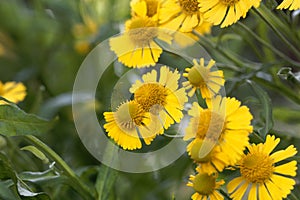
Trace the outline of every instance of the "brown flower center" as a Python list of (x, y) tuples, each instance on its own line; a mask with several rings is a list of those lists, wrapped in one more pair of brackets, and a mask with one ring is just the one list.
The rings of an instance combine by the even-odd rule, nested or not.
[(189, 15), (196, 14), (199, 10), (199, 4), (197, 0), (178, 0), (179, 3), (184, 13), (188, 14)]
[(134, 98), (142, 107), (145, 111), (150, 112), (154, 114), (158, 114), (166, 104), (166, 98), (168, 94), (168, 89), (163, 86), (159, 84), (153, 83), (148, 83), (143, 85), (136, 90), (134, 94)]
[(242, 176), (249, 181), (253, 183), (262, 183), (266, 180), (270, 178), (273, 173), (274, 169), (273, 160), (267, 155), (260, 152), (256, 152), (254, 153), (250, 153), (243, 158), (241, 163), (240, 170)]

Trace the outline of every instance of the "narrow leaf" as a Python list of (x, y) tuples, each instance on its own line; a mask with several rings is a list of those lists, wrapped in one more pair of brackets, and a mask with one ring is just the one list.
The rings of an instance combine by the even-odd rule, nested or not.
[(271, 101), (268, 95), (259, 85), (252, 81), (248, 80), (248, 82), (251, 87), (257, 96), (261, 104), (261, 117), (264, 124), (264, 126), (258, 129), (259, 134), (264, 138), (265, 138), (268, 133), (273, 126), (273, 122), (272, 105)]
[(34, 146), (26, 146), (22, 148), (21, 149), (21, 150), (25, 150), (30, 152), (35, 155), (35, 156), (41, 160), (45, 163), (49, 163), (49, 160), (48, 159), (43, 152), (42, 152)]

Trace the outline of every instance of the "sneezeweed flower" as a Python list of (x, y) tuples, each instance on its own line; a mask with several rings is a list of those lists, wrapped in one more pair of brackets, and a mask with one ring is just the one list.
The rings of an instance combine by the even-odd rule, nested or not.
[[(23, 83), (10, 82), (4, 83), (3, 84), (0, 80), (0, 96), (13, 103), (18, 103), (24, 100), (24, 99), (26, 95), (26, 88)], [(7, 104), (7, 102), (3, 100), (0, 100), (0, 105)]]
[(244, 155), (239, 163), (239, 167), (241, 176), (234, 179), (228, 183), (227, 187), (231, 197), (234, 200), (238, 200), (243, 199), (243, 196), (248, 197), (247, 199), (255, 199), (264, 200), (281, 199), (286, 198), (293, 188), (295, 181), (291, 177), (296, 176), (297, 162), (294, 160), (283, 164), (282, 161), (295, 155), (297, 151), (292, 144), (284, 150), (281, 150), (271, 153), (281, 140), (272, 136), (268, 135), (265, 142), (257, 145), (253, 144), (248, 146), (248, 153)]
[(223, 74), (223, 71), (219, 70), (214, 70), (213, 72), (213, 67), (215, 63), (215, 61), (214, 60), (210, 60), (207, 66), (205, 66), (203, 57), (202, 59), (201, 57), (200, 62), (201, 63), (198, 63), (195, 58), (193, 61), (194, 65), (190, 68), (185, 69), (187, 73), (185, 73), (182, 75), (188, 79), (188, 81), (184, 82), (183, 85), (187, 90), (191, 90), (188, 92), (188, 96), (193, 96), (196, 90), (199, 88), (202, 96), (203, 98), (207, 98), (209, 99), (218, 94), (219, 90), (223, 87), (225, 82)]
[(158, 134), (163, 133), (163, 129), (158, 119), (152, 116), (147, 112), (144, 111), (140, 104), (135, 101), (129, 101), (120, 105), (115, 112), (105, 112), (104, 116), (106, 123), (104, 127), (108, 133), (109, 138), (110, 137), (119, 145), (124, 149), (133, 150), (142, 148), (142, 143), (140, 137), (144, 140), (145, 144), (149, 145), (156, 136)]
[(147, 16), (136, 16), (129, 20), (125, 22), (125, 33), (119, 36), (110, 39), (110, 44), (111, 50), (115, 52), (118, 57), (119, 61), (128, 67), (139, 68), (153, 66), (155, 65), (163, 51), (161, 47), (157, 43), (154, 39), (159, 39), (168, 43), (172, 42), (171, 41), (171, 36), (164, 32), (158, 30), (156, 22)]
[(217, 145), (212, 148), (206, 155), (202, 156), (201, 153), (201, 148), (205, 148), (208, 145), (214, 145), (214, 142), (211, 141), (198, 138), (195, 138), (192, 142), (191, 141), (187, 147), (187, 150), (188, 154), (195, 163), (199, 164), (198, 171), (202, 173), (213, 174), (217, 172), (222, 172), (224, 168), (230, 164), (230, 160), (228, 159), (226, 153), (222, 152), (220, 146)]
[(159, 20), (158, 19), (158, 15), (161, 3), (161, 0), (132, 0), (130, 3), (132, 16), (142, 16), (140, 17), (146, 16), (150, 18), (155, 21)]
[(146, 112), (150, 112), (151, 115), (158, 116), (164, 127), (166, 129), (175, 122), (179, 123), (183, 116), (182, 112), (184, 105), (188, 100), (184, 88), (179, 88), (179, 83), (180, 75), (176, 69), (173, 73), (167, 66), (162, 66), (160, 69), (159, 77), (156, 70), (152, 70), (152, 71), (142, 76), (142, 83), (139, 79), (132, 86), (129, 91), (134, 94), (134, 100), (138, 102)]
[(276, 8), (279, 9), (283, 9), (296, 10), (300, 9), (300, 1), (298, 0), (283, 0), (281, 4)]
[(163, 2), (159, 13), (159, 22), (161, 26), (172, 30), (178, 30), (182, 32), (190, 32), (196, 27), (200, 26), (203, 22), (203, 18), (202, 14), (199, 10), (199, 4), (197, 0), (165, 0), (167, 1)]
[(223, 152), (226, 156), (226, 163), (233, 165), (238, 161), (243, 154), (244, 149), (248, 144), (248, 135), (252, 132), (253, 128), (250, 123), (251, 123), (252, 116), (247, 106), (241, 106), (241, 102), (233, 98), (218, 96), (208, 101), (206, 101), (208, 108), (204, 109), (199, 106), (198, 103), (194, 102), (192, 108), (187, 112), (191, 117), (190, 121), (185, 131), (184, 141), (194, 138), (198, 138), (205, 141), (209, 141), (211, 145), (206, 145), (203, 150), (208, 149), (206, 153), (209, 153), (209, 151), (213, 145), (218, 146), (220, 152)]
[(218, 25), (221, 24), (221, 28), (223, 28), (233, 24), (237, 22), (241, 17), (245, 18), (247, 13), (250, 9), (252, 6), (257, 7), (259, 6), (260, 2), (260, 0), (255, 0), (251, 1), (247, 0), (197, 0), (199, 1), (200, 11), (203, 12), (204, 19), (214, 24), (214, 25)]
[(224, 198), (218, 190), (221, 186), (225, 183), (224, 180), (218, 180), (217, 182), (217, 174), (211, 174), (211, 175), (204, 173), (199, 172), (199, 173), (195, 175), (196, 176), (191, 175), (187, 184), (187, 186), (188, 186), (192, 187), (195, 191), (191, 198), (193, 200), (207, 200), (205, 199), (214, 200), (223, 200)]

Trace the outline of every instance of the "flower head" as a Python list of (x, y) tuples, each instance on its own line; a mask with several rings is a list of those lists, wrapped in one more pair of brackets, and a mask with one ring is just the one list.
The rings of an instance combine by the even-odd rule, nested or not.
[(162, 5), (159, 15), (159, 22), (161, 25), (163, 27), (174, 30), (178, 30), (182, 32), (190, 32), (196, 27), (200, 26), (203, 22), (203, 18), (202, 14), (199, 10), (199, 4), (197, 0), (166, 0)]
[[(221, 172), (224, 168), (230, 164), (230, 161), (225, 153), (221, 151), (221, 150), (220, 146), (216, 145), (216, 147), (214, 142), (210, 140), (206, 140), (198, 138), (195, 138), (187, 147), (187, 151), (189, 155), (194, 161), (195, 163), (199, 164), (198, 171), (202, 173), (212, 174), (216, 172), (217, 171)], [(214, 146), (213, 147), (211, 150), (210, 146)]]
[(216, 200), (223, 200), (224, 198), (218, 191), (221, 185), (225, 184), (224, 180), (216, 181), (217, 175), (215, 174), (211, 174), (211, 175), (204, 173), (199, 172), (199, 173), (195, 175), (196, 176), (191, 175), (187, 184), (187, 186), (193, 187), (195, 191), (191, 198), (194, 200), (201, 200), (205, 199)]
[(149, 113), (144, 111), (140, 104), (135, 101), (129, 101), (120, 105), (115, 112), (105, 112), (104, 116), (106, 123), (104, 127), (108, 133), (108, 136), (112, 138), (119, 145), (124, 149), (132, 150), (141, 148), (142, 146), (140, 136), (148, 146), (158, 133), (162, 133), (162, 127), (158, 121), (158, 119), (153, 118)]
[[(0, 81), (0, 96), (4, 98), (13, 103), (17, 103), (24, 100), (24, 99), (26, 95), (26, 87), (22, 84), (24, 83), (8, 82), (4, 84)], [(0, 100), (0, 106), (1, 104), (5, 104), (7, 103), (3, 100)]]
[(281, 4), (276, 8), (279, 9), (283, 9), (296, 10), (300, 9), (300, 1), (298, 0), (283, 0)]
[(126, 21), (125, 26), (125, 33), (119, 36), (110, 39), (109, 43), (110, 43), (111, 50), (115, 52), (120, 62), (129, 67), (139, 68), (153, 66), (155, 65), (163, 51), (161, 47), (155, 42), (155, 39), (160, 39), (167, 42), (171, 42), (171, 36), (170, 36), (162, 31), (159, 31), (157, 27), (157, 22), (156, 22), (147, 16), (136, 16), (131, 19)]
[(257, 145), (254, 144), (248, 147), (248, 153), (242, 157), (242, 158), (239, 162), (239, 167), (241, 176), (236, 178), (229, 182), (227, 187), (232, 199), (237, 200), (241, 199), (245, 196), (247, 190), (248, 199), (256, 199), (257, 195), (259, 200), (266, 200), (286, 198), (293, 188), (295, 181), (290, 177), (296, 176), (297, 164), (295, 160), (282, 164), (282, 161), (295, 155), (297, 151), (292, 144), (284, 150), (280, 150), (276, 152), (271, 153), (281, 140), (272, 136), (268, 135), (265, 143), (261, 143)]
[(214, 25), (218, 25), (221, 24), (221, 28), (226, 27), (236, 22), (242, 17), (244, 18), (249, 10), (252, 6), (258, 7), (260, 3), (260, 0), (255, 0), (251, 1), (247, 0), (197, 0), (199, 1), (200, 11), (203, 12), (204, 19), (214, 24)]
[(209, 98), (209, 99), (216, 95), (224, 84), (225, 81), (223, 77), (223, 71), (219, 70), (212, 71), (212, 66), (213, 68), (215, 62), (214, 60), (210, 60), (207, 66), (204, 65), (204, 60), (202, 57), (199, 64), (195, 59), (193, 60), (194, 66), (190, 68), (186, 68), (186, 72), (182, 75), (188, 79), (189, 80), (185, 82), (184, 81), (183, 86), (185, 86), (187, 90), (190, 90), (188, 94), (189, 97), (193, 96), (197, 88), (199, 88), (201, 92), (203, 98)]
[(146, 112), (149, 112), (153, 115), (158, 116), (166, 129), (172, 124), (173, 124), (175, 120), (178, 124), (183, 116), (182, 109), (183, 111), (184, 103), (188, 101), (184, 88), (179, 88), (179, 82), (180, 75), (176, 69), (173, 73), (167, 66), (162, 66), (158, 77), (157, 72), (158, 71), (154, 70), (142, 76), (142, 83), (139, 79), (130, 89), (130, 92), (134, 94), (134, 98), (142, 107)]
[(205, 146), (199, 149), (202, 151), (202, 157), (213, 151), (214, 158), (220, 158), (219, 155), (225, 156), (224, 161), (219, 166), (211, 165), (202, 165), (209, 169), (202, 169), (206, 171), (221, 171), (228, 165), (235, 164), (243, 154), (243, 151), (248, 144), (248, 135), (252, 132), (253, 128), (250, 124), (252, 116), (249, 110), (246, 106), (241, 106), (240, 102), (234, 98), (229, 98), (218, 96), (208, 101), (207, 100), (208, 108), (205, 109), (201, 108), (196, 101), (188, 112), (191, 117), (190, 121), (186, 129), (184, 140), (188, 140), (192, 138), (198, 138), (204, 141)]

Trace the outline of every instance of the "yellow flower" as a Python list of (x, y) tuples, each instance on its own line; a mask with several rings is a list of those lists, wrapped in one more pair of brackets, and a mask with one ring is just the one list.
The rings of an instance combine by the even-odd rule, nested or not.
[(72, 30), (73, 34), (76, 39), (74, 46), (74, 49), (80, 54), (86, 54), (90, 50), (91, 42), (90, 40), (93, 40), (96, 36), (98, 32), (99, 26), (96, 22), (92, 20), (93, 19), (87, 16), (84, 19), (84, 23), (80, 24), (82, 23), (75, 24)]
[(159, 135), (164, 131), (158, 119), (150, 115), (150, 113), (144, 111), (141, 106), (135, 101), (130, 101), (124, 103), (119, 106), (115, 112), (105, 112), (104, 116), (106, 123), (104, 127), (108, 133), (109, 138), (110, 137), (119, 145), (124, 149), (132, 150), (137, 149), (141, 149), (142, 145), (140, 137), (142, 137), (146, 144), (149, 145), (158, 133)]
[(159, 22), (161, 25), (163, 27), (174, 30), (178, 30), (182, 32), (190, 32), (196, 27), (200, 26), (203, 22), (203, 18), (202, 14), (199, 10), (199, 4), (197, 0), (165, 0), (167, 1), (163, 2), (159, 13)]
[[(227, 155), (223, 152), (221, 150), (220, 146), (214, 146), (214, 142), (209, 140), (199, 139), (201, 138), (195, 138), (187, 147), (187, 151), (189, 155), (194, 161), (195, 162), (199, 164), (198, 171), (202, 173), (212, 174), (216, 172), (217, 171), (221, 172), (224, 168), (230, 164), (230, 162), (227, 157)], [(213, 148), (207, 152), (204, 148), (208, 147), (213, 146)]]
[(187, 90), (191, 90), (188, 92), (188, 96), (193, 96), (197, 88), (199, 88), (201, 92), (202, 97), (205, 98), (211, 98), (216, 95), (223, 86), (225, 81), (223, 75), (223, 71), (219, 70), (212, 70), (213, 66), (214, 66), (215, 62), (214, 60), (210, 60), (207, 66), (204, 65), (204, 59), (202, 58), (201, 57), (199, 65), (195, 59), (193, 60), (194, 66), (190, 68), (186, 68), (186, 72), (182, 75), (188, 79), (188, 81), (184, 82), (183, 85)]
[[(8, 82), (4, 84), (0, 81), (0, 96), (4, 98), (13, 103), (17, 103), (24, 100), (24, 99), (26, 95), (26, 87), (22, 84), (24, 83)], [(8, 103), (3, 100), (0, 100), (0, 105), (2, 104), (6, 104)]]
[(158, 19), (158, 12), (160, 8), (161, 2), (161, 0), (132, 0), (130, 3), (132, 14), (132, 16), (142, 16), (140, 17), (146, 16), (150, 17), (152, 20), (157, 21)]
[[(218, 172), (223, 165), (223, 169), (227, 165), (234, 165), (240, 158), (243, 154), (243, 151), (248, 144), (248, 135), (252, 132), (253, 128), (250, 124), (253, 117), (246, 106), (241, 106), (240, 102), (234, 98), (217, 96), (217, 97), (207, 101), (208, 108), (204, 109), (199, 106), (198, 103), (194, 102), (192, 108), (187, 112), (191, 117), (190, 121), (186, 129), (184, 140), (188, 140), (192, 138), (198, 138), (204, 141), (205, 145), (199, 154), (202, 154), (202, 157), (208, 154), (213, 148), (217, 148), (217, 152), (221, 152), (225, 154), (224, 163), (217, 168)], [(209, 165), (203, 170), (208, 171), (217, 171), (213, 166)], [(214, 147), (215, 144), (218, 147)]]
[(125, 33), (119, 36), (110, 39), (110, 44), (111, 50), (115, 52), (120, 62), (129, 67), (139, 68), (153, 66), (155, 65), (163, 51), (161, 47), (153, 39), (159, 39), (164, 41), (170, 43), (172, 37), (162, 31), (159, 31), (157, 27), (157, 23), (150, 18), (146, 16), (136, 16), (129, 20), (125, 24)]
[(159, 78), (156, 70), (152, 70), (152, 71), (142, 76), (143, 83), (138, 79), (135, 84), (133, 84), (129, 91), (134, 94), (134, 100), (138, 102), (146, 112), (149, 112), (153, 115), (158, 116), (163, 124), (165, 129), (175, 122), (179, 123), (183, 116), (182, 111), (184, 107), (184, 103), (188, 101), (184, 88), (178, 88), (179, 85), (178, 82), (180, 75), (176, 69), (173, 73), (167, 66), (162, 66), (160, 69)]
[(248, 153), (244, 155), (239, 163), (239, 165), (241, 176), (234, 179), (228, 183), (227, 187), (232, 199), (235, 200), (240, 200), (246, 193), (248, 197), (247, 199), (255, 199), (264, 200), (281, 199), (286, 198), (293, 188), (295, 181), (290, 177), (296, 176), (297, 162), (294, 160), (283, 164), (282, 161), (295, 155), (297, 151), (292, 144), (284, 150), (280, 150), (271, 154), (271, 153), (281, 140), (272, 136), (268, 135), (264, 144), (261, 143), (257, 145), (254, 144), (248, 147)]
[(195, 191), (191, 198), (193, 200), (208, 200), (206, 199), (213, 200), (223, 200), (224, 198), (218, 191), (219, 188), (225, 183), (224, 180), (216, 181), (217, 176), (216, 174), (208, 175), (209, 174), (199, 172), (199, 173), (195, 175), (196, 176), (191, 175), (187, 184), (187, 186), (193, 187)]
[(283, 9), (296, 10), (300, 9), (300, 0), (283, 0), (281, 4), (276, 8), (279, 9)]
[(249, 10), (252, 6), (257, 7), (259, 6), (260, 2), (260, 0), (255, 0), (251, 1), (247, 0), (197, 0), (199, 1), (200, 11), (204, 13), (204, 19), (214, 24), (214, 25), (218, 25), (221, 24), (221, 28), (226, 27), (238, 21), (241, 17), (245, 18), (246, 15)]

